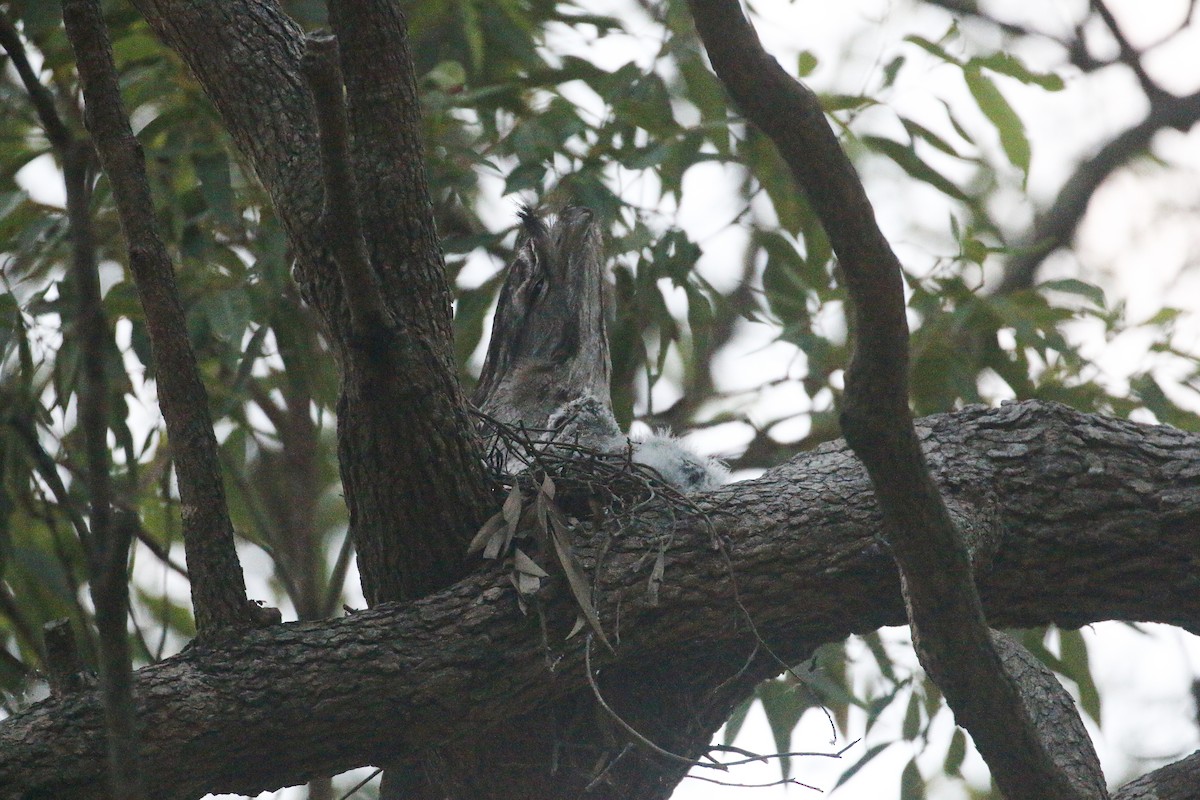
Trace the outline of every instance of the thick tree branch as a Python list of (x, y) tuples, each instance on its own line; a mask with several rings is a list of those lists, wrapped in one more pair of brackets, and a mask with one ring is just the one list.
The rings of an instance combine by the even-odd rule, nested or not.
[[(392, 377), (371, 374), (380, 368), (346, 369), (339, 406), (339, 457), (366, 596), (371, 603), (415, 598), (448, 584), (465, 574), (464, 552), (471, 536), (493, 508), (482, 460), (453, 359), (451, 299), (433, 219), (420, 132), (420, 106), (404, 16), (396, 2), (361, 3), (335, 0), (329, 3), (330, 23), (336, 33), (349, 113), (354, 170), (359, 179), (358, 199), (367, 249), (398, 331), (381, 366)], [(440, 529), (436, 538), (417, 538), (412, 531)], [(431, 514), (441, 518), (430, 527)]]
[(1185, 758), (1158, 769), (1124, 785), (1114, 793), (1113, 800), (1193, 800), (1196, 796), (1197, 786), (1200, 786), (1200, 750)]
[[(160, 403), (173, 447), (181, 497), (183, 532), (197, 628), (203, 634), (221, 627), (245, 625), (253, 621), (227, 508), (207, 397), (191, 345), (169, 255), (157, 231), (153, 203), (146, 178), (142, 147), (133, 134), (121, 100), (111, 50), (98, 7), (90, 0), (68, 0), (63, 4), (68, 33), (75, 49), (85, 102), (86, 121), (111, 184), (129, 251), (129, 260), (151, 339)], [(120, 583), (125, 583), (123, 554)]]
[[(390, 605), (334, 621), (252, 629), (190, 650), (137, 673), (139, 712), (146, 725), (144, 752), (153, 797), (186, 798), (212, 791), (252, 793), (450, 743), (468, 732), (484, 730), (586, 685), (579, 642), (562, 641), (576, 614), (564, 588), (550, 585), (543, 599), (549, 638), (544, 641), (537, 621), (521, 617), (505, 575), (478, 574), (435, 596), (408, 605)], [(973, 408), (921, 421), (921, 439), (938, 484), (962, 517), (987, 518), (990, 524), (967, 530), (974, 572), (989, 619), (998, 626), (1081, 625), (1105, 619), (1160, 621), (1200, 631), (1200, 435), (1081, 414), (1057, 405), (1025, 403), (994, 409)], [(893, 561), (879, 542), (879, 518), (868, 476), (841, 442), (822, 447), (752, 482), (735, 485), (703, 498), (726, 545), (743, 603), (768, 643), (787, 660), (807, 654), (817, 644), (905, 620)], [(605, 620), (612, 620), (620, 606), (621, 642), (602, 670), (647, 669), (667, 662), (730, 675), (741, 669), (755, 644), (731, 600), (729, 568), (703, 522), (689, 518), (675, 528), (657, 608), (646, 597), (646, 553), (655, 551), (662, 529), (630, 529), (610, 544), (601, 576)], [(97, 700), (87, 696), (48, 700), (0, 725), (0, 783), (12, 796), (101, 797), (102, 743)], [(589, 565), (604, 542), (582, 541), (580, 554)]]
[(431, 219), (418, 133), (419, 108), (400, 12), (390, 3), (334, 5), (331, 22), (340, 38), (365, 239), (387, 306), (397, 323), (397, 336), (384, 355), (382, 382), (355, 370), (346, 350), (353, 344), (341, 280), (319, 234), (322, 196), (316, 114), (300, 68), (303, 34), (275, 3), (240, 0), (133, 0), (155, 31), (183, 57), (217, 108), (238, 147), (269, 192), (297, 255), (296, 273), (304, 299), (319, 310), (344, 373), (338, 409), (339, 458), (365, 592), (371, 602), (417, 597), (453, 582), (465, 573), (465, 546), (491, 506), (480, 453), (453, 363), (448, 291)]
[(398, 1), (363, 3), (352, 0), (329, 0), (330, 23), (337, 37), (350, 117), (355, 173), (360, 177), (360, 196), (366, 239), (389, 301), (394, 304), (406, 330), (443, 348), (438, 354), (453, 371), (451, 291), (446, 279), (427, 181), (420, 124), (420, 103), (408, 40), (407, 23)]
[(821, 220), (838, 259), (852, 303), (854, 347), (847, 373), (841, 422), (848, 442), (868, 468), (883, 512), (886, 536), (901, 572), (913, 636), (921, 663), (945, 695), (958, 720), (971, 734), (1005, 797), (1083, 798), (1105, 796), (1102, 775), (1082, 785), (1069, 781), (1033, 722), (1038, 712), (1024, 703), (1042, 696), (1022, 692), (995, 652), (972, 577), (967, 551), (925, 464), (908, 407), (908, 336), (901, 266), (876, 223), (869, 200), (847, 156), (843, 153), (816, 95), (790, 77), (764, 50), (736, 0), (692, 0), (691, 7), (714, 69), (744, 114), (773, 140)]

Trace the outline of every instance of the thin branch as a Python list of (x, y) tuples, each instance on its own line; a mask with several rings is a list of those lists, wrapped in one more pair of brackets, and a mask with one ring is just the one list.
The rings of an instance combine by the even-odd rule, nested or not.
[(640, 746), (667, 760), (692, 767), (703, 767), (726, 771), (729, 767), (719, 762), (707, 762), (673, 753), (656, 744), (640, 733), (621, 717), (606, 701), (595, 679), (591, 662), (591, 646), (593, 635), (588, 632), (584, 648), (584, 666), (588, 683), (598, 704), (615, 724)]
[(48, 139), (53, 147), (62, 155), (66, 152), (74, 138), (69, 129), (64, 123), (56, 107), (53, 94), (38, 78), (29, 61), (19, 34), (7, 15), (0, 12), (0, 44), (8, 54), (34, 106)]
[[(86, 483), (89, 494), (89, 535), (84, 539), (99, 646), (101, 686), (105, 720), (109, 785), (116, 796), (138, 799), (144, 797), (132, 686), (132, 659), (126, 627), (129, 610), (129, 597), (125, 574), (130, 544), (130, 529), (127, 520), (115, 518), (112, 507), (113, 496), (108, 438), (110, 408), (106, 364), (111, 336), (103, 308), (90, 211), (90, 174), (93, 151), (87, 140), (72, 140), (61, 150), (73, 251), (73, 271), (78, 299), (76, 327), (82, 359), (79, 418), (83, 430), (87, 457)], [(85, 43), (101, 20), (99, 8), (66, 1), (63, 10), (68, 36)]]
[(1052, 205), (1037, 217), (1032, 233), (1015, 248), (1015, 252), (1005, 265), (1003, 279), (995, 290), (997, 294), (1005, 294), (1031, 287), (1035, 282), (1037, 271), (1050, 254), (1069, 244), (1096, 191), (1110, 175), (1147, 150), (1158, 132), (1167, 128), (1188, 131), (1200, 118), (1200, 91), (1185, 97), (1164, 96), (1151, 99), (1150, 110), (1141, 122), (1112, 139), (1093, 156), (1078, 166), (1059, 192)]
[(958, 720), (971, 733), (1004, 795), (1011, 797), (1080, 798), (1089, 796), (1072, 785), (1055, 763), (1023, 705), (1015, 682), (1006, 674), (989, 637), (968, 556), (924, 460), (908, 405), (908, 338), (901, 265), (879, 228), (862, 185), (829, 124), (816, 95), (793, 79), (764, 50), (736, 0), (690, 0), (693, 15), (715, 71), (746, 116), (772, 139), (820, 218), (835, 252), (852, 302), (854, 347), (846, 378), (842, 423), (847, 440), (869, 471), (895, 559), (903, 577), (910, 622), (921, 662), (944, 693)]
[(183, 530), (197, 629), (201, 634), (225, 627), (246, 626), (256, 619), (246, 598), (244, 580), (234, 544), (233, 528), (228, 513), (207, 397), (191, 346), (169, 256), (157, 229), (141, 146), (134, 137), (120, 97), (111, 50), (98, 8), (86, 0), (65, 0), (74, 24), (68, 28), (76, 53), (86, 107), (86, 121), (111, 184), (129, 251), (129, 260), (145, 315), (153, 350), (160, 401), (175, 456), (182, 507)]
[(355, 794), (382, 773), (383, 769), (376, 769), (365, 778), (361, 780), (340, 797), (339, 800), (348, 800)]
[(334, 256), (350, 313), (352, 354), (361, 347), (366, 349), (365, 366), (379, 363), (374, 351), (385, 342), (391, 331), (378, 283), (371, 268), (360, 216), (356, 180), (350, 165), (350, 142), (337, 40), (326, 32), (306, 36), (302, 67), (316, 106), (325, 201), (321, 222), (322, 234)]
[(353, 552), (353, 538), (348, 531), (339, 549), (338, 556), (329, 578), (326, 597), (321, 610), (321, 618), (332, 616), (341, 601), (346, 577)]
[(138, 541), (149, 549), (154, 556), (170, 569), (183, 578), (190, 581), (190, 577), (187, 569), (170, 558), (169, 552), (163, 546), (157, 542), (143, 526), (139, 524), (134, 532)]
[(755, 784), (736, 782), (727, 782), (699, 775), (690, 774), (686, 776), (689, 779), (704, 781), (722, 786), (740, 788), (766, 788), (784, 785), (794, 785), (820, 792), (819, 788), (791, 778), (782, 779), (775, 781), (764, 783), (755, 783)]
[(821, 758), (840, 759), (851, 749), (860, 743), (862, 739), (856, 739), (835, 752), (802, 751), (780, 752), (768, 754), (760, 754), (737, 747), (726, 745), (713, 745), (708, 752), (723, 752), (734, 753), (744, 756), (742, 759), (719, 762), (728, 767), (739, 766), (752, 763), (765, 762), (769, 760), (791, 758)]
[(81, 380), (79, 396), (79, 423), (85, 438), (85, 477), (89, 498), (89, 524), (83, 542), (94, 576), (103, 563), (101, 551), (109, 542), (112, 496), (112, 486), (107, 438), (109, 414), (108, 385), (105, 369), (106, 353), (105, 344), (110, 337), (102, 303), (90, 208), (91, 195), (89, 174), (92, 152), (90, 144), (73, 139), (62, 153), (67, 210), (72, 246), (72, 276), (76, 284), (77, 302), (75, 330), (81, 354)]
[(1133, 71), (1143, 91), (1152, 103), (1170, 95), (1155, 82), (1145, 70), (1142, 60), (1142, 53), (1132, 46), (1125, 36), (1116, 20), (1103, 0), (1090, 0), (1091, 7), (1099, 15), (1109, 32), (1117, 42), (1120, 54), (1120, 62)]
[(288, 423), (287, 411), (274, 401), (258, 380), (250, 380), (247, 384), (247, 390), (252, 400), (260, 409), (274, 428), (276, 435), (282, 439), (284, 429)]
[[(1018, 240), (1005, 264), (1003, 278), (993, 292), (1002, 295), (1030, 288), (1035, 284), (1037, 273), (1046, 258), (1061, 248), (1068, 246), (1096, 191), (1112, 173), (1147, 151), (1155, 135), (1166, 127), (1187, 132), (1200, 118), (1200, 93), (1179, 98), (1161, 89), (1145, 72), (1141, 64), (1141, 54), (1132, 48), (1102, 0), (1091, 0), (1091, 4), (1117, 41), (1121, 52), (1120, 61), (1134, 70), (1151, 107), (1142, 121), (1112, 139), (1091, 157), (1080, 163), (1062, 187), (1050, 206), (1038, 214), (1032, 230)], [(998, 28), (1009, 35), (1024, 38), (1035, 37), (1055, 41), (1066, 50), (1071, 63), (1086, 73), (1113, 65), (1113, 61), (1096, 59), (1089, 54), (1080, 24), (1072, 41), (1060, 41), (1041, 31), (1003, 22), (980, 11), (974, 0), (924, 0), (927, 4), (941, 7), (957, 14), (970, 16)], [(1174, 30), (1141, 51), (1148, 52), (1170, 41), (1190, 24), (1190, 12)]]
[(52, 493), (58, 506), (67, 516), (81, 541), (87, 541), (89, 534), (86, 521), (72, 501), (59, 473), (57, 464), (41, 444), (36, 430), (31, 420), (23, 416), (14, 416), (9, 417), (8, 423), (15, 431), (27, 450), (37, 473)]

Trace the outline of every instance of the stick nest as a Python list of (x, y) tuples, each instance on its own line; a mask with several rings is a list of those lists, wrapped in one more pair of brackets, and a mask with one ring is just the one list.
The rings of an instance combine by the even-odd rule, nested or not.
[[(595, 580), (587, 579), (572, 550), (573, 532), (583, 525), (612, 536), (650, 522), (665, 531), (655, 552), (648, 591), (655, 602), (665, 566), (665, 555), (677, 517), (702, 514), (702, 510), (686, 496), (665, 482), (656, 470), (633, 460), (631, 445), (617, 451), (597, 449), (579, 441), (565, 440), (557, 431), (510, 425), (475, 411), (486, 450), (486, 464), (498, 495), (506, 498), (501, 509), (483, 525), (470, 544), (470, 551), (489, 559), (510, 559), (512, 580), (523, 608), (550, 575), (538, 561), (549, 561), (550, 569), (562, 569), (582, 615), (574, 630), (579, 630), (585, 622), (603, 643), (608, 645), (593, 603)], [(596, 563), (599, 567), (608, 538)]]

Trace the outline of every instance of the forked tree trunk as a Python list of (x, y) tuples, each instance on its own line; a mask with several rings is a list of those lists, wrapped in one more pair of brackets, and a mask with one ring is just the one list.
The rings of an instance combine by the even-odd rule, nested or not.
[[(737, 703), (759, 681), (780, 668), (766, 659), (754, 659), (747, 669), (713, 693), (711, 686), (722, 683), (745, 665), (745, 654), (755, 649), (748, 639), (714, 669), (711, 651), (694, 660), (684, 656), (647, 667), (609, 670), (598, 681), (602, 696), (623, 720), (660, 748), (683, 757), (676, 759), (651, 753), (646, 743), (639, 743), (600, 706), (592, 689), (576, 690), (510, 720), (500, 727), (478, 732), (429, 755), (422, 764), (397, 765), (385, 774), (382, 800), (507, 800), (596, 798), (652, 800), (669, 797), (687, 769), (686, 759), (697, 757)], [(525, 210), (517, 251), (501, 291), (488, 352), (474, 401), (482, 411), (505, 424), (544, 429), (559, 408), (590, 398), (596, 407), (589, 422), (601, 438), (618, 430), (610, 406), (610, 360), (605, 325), (608, 314), (601, 232), (590, 210), (571, 206), (550, 222)], [(555, 681), (554, 671), (547, 669), (546, 681)]]

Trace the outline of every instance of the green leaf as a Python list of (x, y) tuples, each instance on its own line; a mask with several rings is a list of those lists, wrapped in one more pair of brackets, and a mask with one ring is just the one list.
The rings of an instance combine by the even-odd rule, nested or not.
[(767, 301), (773, 314), (784, 323), (809, 320), (808, 300), (809, 286), (802, 276), (805, 270), (805, 261), (793, 244), (780, 234), (772, 232), (762, 232), (759, 236), (759, 243), (767, 256), (762, 279)]
[(741, 729), (756, 698), (755, 696), (751, 696), (742, 701), (734, 710), (726, 722), (724, 732), (723, 744), (727, 745), (732, 745)]
[(152, 594), (140, 586), (133, 584), (135, 589), (139, 602), (147, 608), (154, 619), (158, 620), (170, 630), (183, 637), (193, 637), (195, 633), (195, 625), (189, 604), (176, 604), (169, 597), (159, 594)]
[(870, 748), (852, 765), (844, 772), (840, 775), (833, 788), (836, 789), (848, 781), (864, 767), (877, 756), (893, 744), (890, 742), (876, 745)]
[(670, 94), (661, 77), (655, 73), (640, 74), (632, 83), (625, 86), (623, 91), (615, 96), (612, 103), (614, 113), (622, 122), (642, 128), (654, 137), (661, 138), (669, 137), (679, 130), (671, 107)]
[(511, 194), (532, 189), (540, 189), (543, 183), (547, 169), (543, 163), (533, 162), (520, 163), (510, 172), (505, 184), (504, 194)]
[(972, 58), (969, 63), (987, 68), (995, 72), (1009, 76), (1027, 84), (1036, 85), (1048, 91), (1061, 91), (1065, 85), (1061, 77), (1054, 73), (1044, 73), (1032, 71), (1016, 56), (1007, 52), (999, 51), (990, 55)]
[(1050, 290), (1072, 294), (1085, 298), (1097, 308), (1102, 309), (1106, 308), (1105, 292), (1100, 287), (1077, 279), (1068, 278), (1042, 282), (1036, 287), (1040, 291)]
[(146, 29), (131, 30), (127, 35), (114, 39), (112, 45), (114, 60), (119, 71), (124, 72), (133, 64), (163, 57), (163, 45)]
[[(803, 714), (812, 704), (803, 687), (799, 687), (790, 676), (768, 681), (760, 684), (756, 692), (762, 704), (774, 741), (777, 752), (784, 753), (790, 750), (791, 735)], [(783, 779), (787, 779), (791, 773), (791, 758), (785, 757), (779, 760)]]
[(882, 674), (889, 682), (896, 684), (899, 680), (896, 674), (891, 660), (884, 647), (878, 632), (873, 632), (861, 637), (863, 642), (867, 646)]
[(1064, 675), (1075, 682), (1080, 695), (1079, 704), (1097, 726), (1101, 726), (1101, 700), (1091, 672), (1087, 646), (1081, 631), (1077, 629), (1059, 629), (1061, 659)]
[(904, 739), (910, 741), (916, 739), (920, 732), (921, 726), (921, 703), (917, 691), (911, 691), (902, 726), (902, 735)]
[(922, 800), (925, 796), (925, 783), (914, 758), (908, 762), (901, 774), (900, 800)]
[(819, 62), (817, 56), (810, 51), (806, 50), (800, 53), (797, 59), (797, 73), (800, 78), (806, 77), (812, 74), (817, 67)]
[(869, 96), (842, 94), (823, 94), (819, 98), (822, 108), (827, 112), (862, 109), (875, 105), (879, 102)]
[(237, 288), (217, 293), (202, 300), (200, 305), (204, 311), (212, 334), (226, 343), (239, 345), (251, 319), (251, 306), (245, 289)]
[(892, 59), (883, 69), (883, 79), (882, 88), (886, 89), (894, 85), (899, 72), (907, 60), (902, 54)]
[(918, 35), (905, 36), (904, 41), (913, 44), (939, 59), (949, 64), (960, 66), (964, 65), (962, 61), (948, 52), (939, 44)]
[(654, 274), (668, 276), (676, 287), (686, 285), (689, 276), (702, 253), (701, 248), (689, 239), (688, 235), (682, 229), (672, 229), (659, 239), (653, 247), (651, 253), (655, 268)]
[(442, 92), (459, 92), (464, 86), (467, 79), (466, 71), (460, 62), (449, 60), (440, 62), (424, 76), (425, 80)]
[(948, 179), (939, 173), (917, 156), (915, 151), (911, 146), (879, 136), (866, 135), (862, 137), (862, 142), (872, 149), (888, 157), (912, 177), (930, 185), (952, 198), (968, 204), (972, 202), (971, 198)]
[(926, 127), (913, 120), (901, 117), (901, 123), (912, 138), (924, 141), (942, 152), (959, 159), (966, 159), (949, 142)]
[(944, 763), (944, 770), (948, 775), (961, 776), (961, 768), (966, 758), (966, 736), (962, 729), (956, 727), (950, 741)]
[(960, 241), (961, 251), (961, 257), (968, 262), (982, 265), (989, 253), (989, 248), (982, 242), (974, 238), (965, 238)]
[(1023, 175), (1022, 187), (1027, 179), (1031, 156), (1031, 151), (1023, 123), (992, 80), (983, 74), (978, 68), (968, 65), (963, 74), (969, 89), (980, 109), (996, 129), (999, 136), (1001, 145), (1010, 163), (1018, 169)]
[(948, 120), (958, 136), (970, 144), (975, 144), (974, 138), (967, 129), (958, 119), (951, 106), (942, 99), (941, 103), (946, 112)]
[(192, 161), (200, 187), (200, 191), (210, 212), (219, 223), (229, 228), (237, 228), (240, 218), (235, 208), (235, 200), (231, 180), (229, 159), (223, 151), (193, 154)]
[(463, 38), (466, 43), (472, 69), (477, 72), (482, 68), (485, 52), (484, 35), (481, 25), (480, 16), (473, 0), (461, 0), (457, 5), (461, 15)]

